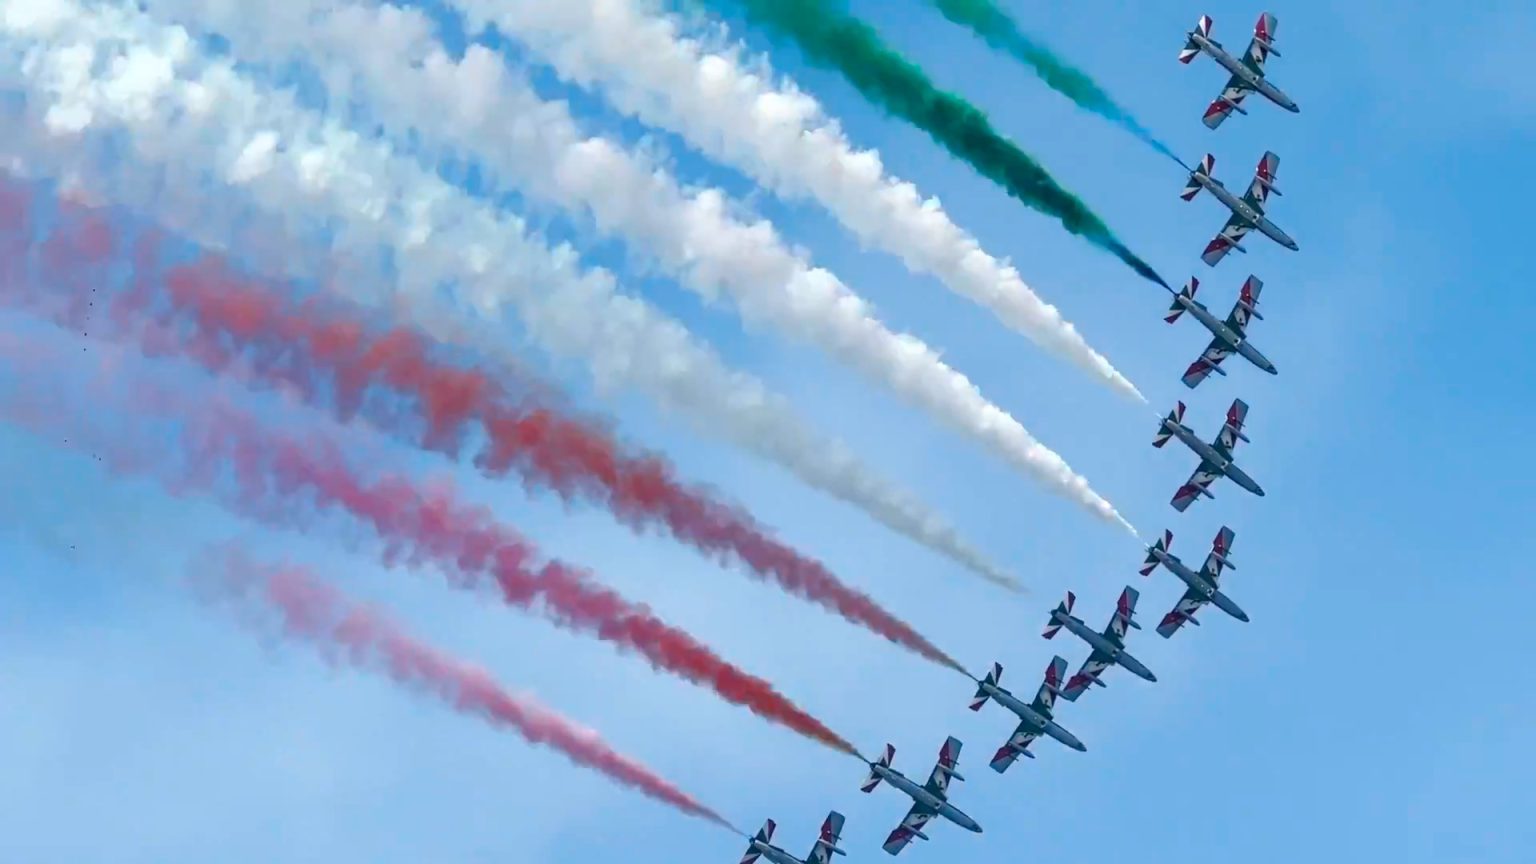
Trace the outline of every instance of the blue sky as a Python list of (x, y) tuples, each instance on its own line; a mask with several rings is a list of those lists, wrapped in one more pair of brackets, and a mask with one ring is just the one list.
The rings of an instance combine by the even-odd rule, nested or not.
[[(941, 824), (903, 860), (1069, 860), (1116, 855), (1193, 862), (1384, 858), (1405, 862), (1530, 860), (1536, 836), (1526, 816), (1534, 702), (1526, 613), (1536, 602), (1527, 570), (1536, 470), (1520, 439), (1532, 416), (1531, 312), (1520, 184), (1536, 133), (1536, 93), (1525, 76), (1536, 11), (1497, 1), (1476, 16), (1405, 14), (1393, 3), (1282, 5), (1274, 79), (1303, 106), (1295, 117), (1260, 102), (1213, 134), (1198, 116), (1224, 79), (1213, 62), (1175, 63), (1182, 34), (1204, 10), (1227, 46), (1240, 49), (1260, 8), (1247, 4), (1008, 4), (1022, 22), (1085, 68), (1189, 161), (1211, 151), (1220, 178), (1240, 186), (1266, 147), (1283, 157), (1273, 215), (1301, 244), (1296, 254), (1259, 240), (1212, 272), (1196, 256), (1223, 217), (1211, 200), (1178, 201), (1182, 172), (1127, 134), (1071, 105), (916, 2), (856, 1), (853, 6), (942, 83), (971, 97), (1172, 282), (1198, 273), (1209, 304), (1224, 309), (1249, 271), (1265, 279), (1264, 314), (1252, 335), (1281, 371), (1274, 379), (1240, 365), (1188, 394), (1177, 376), (1205, 343), (1196, 324), (1163, 325), (1164, 296), (1115, 261), (1019, 206), (909, 128), (878, 116), (839, 80), (781, 49), (771, 55), (899, 175), (917, 182), (1078, 325), (1153, 401), (1145, 411), (1129, 405), (888, 257), (862, 251), (819, 210), (752, 196), (761, 211), (875, 304), (892, 326), (918, 333), (1094, 483), (1146, 535), (1171, 527), (1177, 551), (1195, 560), (1222, 523), (1238, 532), (1228, 590), (1254, 617), (1247, 626), (1216, 615), (1169, 641), (1142, 630), (1129, 646), (1161, 679), (1151, 686), (1122, 673), (1058, 715), (1090, 748), (1084, 755), (1042, 742), (1038, 758), (997, 777), (984, 762), (1013, 726), (1002, 709), (967, 712), (968, 683), (658, 538), (635, 538), (605, 516), (460, 473), (467, 488), (558, 555), (586, 565), (782, 689), (868, 751), (894, 743), (897, 767), (922, 776), (948, 733), (967, 743), (954, 801), (987, 827), (979, 838)], [(267, 533), (208, 506), (107, 477), (91, 459), (6, 427), (0, 434), (0, 859), (43, 862), (318, 861), (735, 861), (741, 842), (371, 675), (331, 672), (306, 646), (263, 643), (188, 599), (180, 579), (201, 543), (239, 537), (264, 554), (310, 563), (351, 591), (386, 604), (422, 635), (581, 720), (748, 829), (773, 816), (790, 851), (803, 854), (828, 807), (846, 812), (849, 860), (883, 860), (878, 845), (906, 808), (896, 792), (858, 793), (861, 767), (588, 640), (442, 589), (437, 578), (386, 571), (329, 537)], [(1054, 650), (1080, 663), (1083, 645), (1038, 638), (1049, 607), (1072, 587), (1084, 619), (1101, 626), (1121, 585), (1136, 584), (1150, 625), (1180, 593), (1166, 572), (1143, 581), (1136, 544), (1007, 472), (974, 448), (810, 351), (754, 331), (661, 280), (636, 273), (628, 284), (678, 316), (945, 513), (1028, 583), (1031, 595), (1011, 599), (758, 461), (695, 434), (636, 399), (594, 403), (583, 380), (552, 369), (585, 405), (616, 414), (626, 437), (672, 454), (684, 474), (721, 488), (975, 669), (999, 659), (1007, 682), (1028, 693)], [(1194, 457), (1149, 446), (1158, 413), (1184, 397), (1194, 428), (1209, 435), (1234, 395), (1252, 404), (1241, 462), (1270, 493), (1256, 500), (1224, 482), (1183, 515), (1166, 505)], [(682, 175), (748, 193), (747, 182), (659, 134)], [(592, 127), (644, 134), (590, 98), (575, 98)], [(592, 260), (625, 265), (621, 246), (589, 243)], [(401, 465), (443, 468), (431, 458), (396, 450)], [(584, 226), (553, 219), (552, 233), (581, 238)], [(546, 75), (544, 93), (570, 96)]]

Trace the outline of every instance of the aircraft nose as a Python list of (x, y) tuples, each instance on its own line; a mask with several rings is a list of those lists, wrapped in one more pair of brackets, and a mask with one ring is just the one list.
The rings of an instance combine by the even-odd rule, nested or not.
[(972, 821), (970, 826), (970, 830), (974, 833), (983, 833), (983, 830), (979, 823)]
[(1264, 490), (1256, 485), (1254, 492), (1257, 496), (1262, 497), (1266, 496)]
[(1248, 615), (1243, 610), (1238, 610), (1238, 614), (1235, 617), (1240, 621), (1246, 623), (1250, 620)]

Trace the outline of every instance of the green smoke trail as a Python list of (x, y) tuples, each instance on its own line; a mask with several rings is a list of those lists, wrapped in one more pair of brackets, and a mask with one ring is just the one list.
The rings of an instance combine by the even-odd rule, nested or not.
[(1008, 54), (1030, 67), (1049, 87), (1070, 99), (1080, 107), (1106, 118), (1128, 130), (1157, 151), (1177, 161), (1178, 156), (1140, 124), (1084, 73), (1056, 55), (1048, 48), (1023, 33), (1012, 19), (991, 0), (930, 0), (946, 18), (953, 23), (969, 28), (996, 50)]
[(778, 38), (793, 41), (813, 64), (839, 72), (871, 102), (925, 130), (930, 137), (1025, 205), (1057, 218), (1066, 229), (1111, 252), (1145, 278), (1167, 288), (1169, 284), (1139, 257), (1130, 251), (1082, 201), (1061, 187), (1044, 168), (996, 131), (982, 111), (959, 96), (938, 89), (918, 67), (888, 47), (873, 29), (849, 15), (831, 0), (702, 0), (720, 9), (732, 5), (744, 11), (750, 20)]

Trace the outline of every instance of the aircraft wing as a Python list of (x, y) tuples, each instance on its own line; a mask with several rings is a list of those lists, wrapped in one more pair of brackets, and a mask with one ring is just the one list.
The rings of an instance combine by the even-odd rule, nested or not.
[(957, 738), (950, 736), (941, 749), (938, 759), (925, 787), (930, 792), (942, 799), (946, 797), (951, 775), (956, 772), (962, 744)]
[(1181, 512), (1185, 511), (1214, 481), (1224, 474), (1211, 463), (1202, 460), (1201, 464), (1196, 468), (1187, 482), (1177, 490), (1171, 502), (1172, 507)]
[(1219, 584), (1219, 578), (1224, 568), (1236, 533), (1224, 525), (1213, 540), (1212, 548), (1199, 574), (1213, 585)]
[(1261, 76), (1264, 76), (1264, 64), (1272, 50), (1278, 24), (1277, 17), (1266, 12), (1261, 14), (1254, 27), (1254, 35), (1242, 59), (1242, 63)]
[(1079, 696), (1088, 689), (1104, 670), (1113, 665), (1113, 659), (1095, 648), (1079, 669), (1067, 683), (1061, 695), (1069, 701), (1076, 701)]
[(1157, 632), (1165, 638), (1169, 638), (1191, 619), (1195, 612), (1206, 604), (1206, 599), (1192, 589), (1187, 589), (1170, 612), (1165, 615), (1157, 627)]
[(1248, 409), (1248, 405), (1242, 399), (1234, 399), (1228, 411), (1226, 421), (1216, 439), (1212, 442), (1212, 446), (1225, 457), (1230, 457), (1238, 441), (1243, 438), (1242, 430)]
[(1202, 121), (1209, 129), (1216, 129), (1242, 102), (1248, 93), (1253, 92), (1246, 82), (1234, 74), (1229, 79), (1218, 98), (1210, 103), (1203, 116)]
[(1278, 170), (1279, 156), (1271, 151), (1266, 151), (1257, 165), (1254, 176), (1247, 191), (1244, 196), (1244, 200), (1260, 213), (1264, 212), (1268, 195), (1275, 185)]
[(1001, 773), (1005, 772), (1040, 734), (1041, 731), (1026, 723), (1021, 721), (1008, 740), (997, 752), (989, 764), (996, 772)]
[(1263, 282), (1255, 276), (1250, 275), (1241, 287), (1239, 296), (1225, 322), (1227, 326), (1242, 335), (1246, 335), (1246, 328), (1258, 303)]
[(1208, 244), (1201, 257), (1204, 262), (1213, 267), (1223, 259), (1231, 249), (1237, 246), (1253, 226), (1234, 213), (1229, 218), (1221, 230)]
[(883, 845), (883, 850), (892, 855), (899, 854), (936, 815), (936, 811), (915, 802), (898, 827), (892, 831)]
[(1219, 366), (1222, 361), (1233, 353), (1225, 341), (1219, 338), (1213, 338), (1203, 353), (1188, 368), (1181, 379), (1188, 388), (1194, 388)]
[(839, 839), (844, 823), (844, 815), (836, 811), (831, 811), (824, 822), (818, 839), (805, 860), (805, 864), (829, 864)]
[(1107, 639), (1117, 646), (1123, 647), (1125, 637), (1132, 624), (1135, 607), (1139, 598), (1139, 592), (1131, 586), (1126, 586), (1117, 601), (1116, 609), (1102, 634)]

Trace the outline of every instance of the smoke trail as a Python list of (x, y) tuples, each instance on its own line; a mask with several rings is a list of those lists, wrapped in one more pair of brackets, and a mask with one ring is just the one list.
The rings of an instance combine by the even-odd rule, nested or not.
[[(151, 257), (141, 255), (123, 263), (132, 270), (131, 291), (108, 296), (94, 293), (94, 330), (113, 326), (113, 337), (133, 339), (152, 354), (172, 353), (189, 356), (216, 374), (238, 365), (272, 382), (293, 386), (312, 402), (330, 400), (347, 420), (379, 389), (405, 396), (415, 410), (407, 417), (393, 401), (388, 410), (369, 413), (370, 421), (414, 446), (439, 450), (455, 457), (475, 425), (483, 429), (485, 442), (474, 462), (484, 473), (498, 478), (511, 471), (568, 499), (596, 500), (633, 528), (660, 526), (713, 557), (741, 560), (757, 578), (768, 580), (934, 662), (955, 667), (955, 661), (869, 597), (840, 582), (826, 567), (773, 539), (746, 514), (715, 500), (706, 490), (683, 486), (661, 457), (628, 455), (602, 428), (539, 404), (521, 404), (491, 376), (435, 359), (432, 346), (411, 329), (376, 330), (338, 304), (287, 301), (278, 289), (233, 273), (221, 259), (210, 257), (163, 271)], [(75, 286), (100, 281), (113, 247), (124, 247), (100, 219), (85, 217), (57, 221), (40, 246), (38, 271), (49, 282)], [(11, 304), (46, 307), (46, 299), (8, 280), (0, 284), (0, 299)], [(74, 331), (84, 324), (79, 291), (70, 291), (54, 321)], [(0, 198), (11, 212), (27, 216), (31, 196), (0, 176)], [(15, 248), (29, 239), (20, 230), (31, 225), (0, 223), (0, 248)], [(80, 255), (81, 247), (91, 247), (98, 254)], [(15, 259), (25, 268), (25, 249)], [(71, 254), (48, 255), (55, 247)]]
[[(182, 29), (159, 26), (135, 9), (50, 0), (48, 17), (0, 16), (0, 90), (22, 99), (0, 100), (0, 155), (30, 172), (68, 179), (77, 187), (141, 210), (209, 247), (271, 250), (252, 261), (278, 275), (310, 278), (305, 248), (325, 244), (322, 260), (346, 262), (331, 286), (360, 299), (379, 301), (360, 286), (396, 286), (390, 302), (445, 336), (471, 335), (475, 353), (507, 362), (505, 342), (467, 325), (503, 323), (507, 306), (515, 308), (526, 336), (551, 356), (582, 361), (602, 392), (631, 386), (708, 433), (777, 463), (808, 484), (859, 508), (874, 519), (1002, 585), (1013, 582), (930, 509), (865, 465), (848, 447), (810, 427), (785, 400), (752, 377), (731, 369), (680, 325), (641, 300), (620, 294), (611, 273), (582, 269), (570, 247), (549, 248), (519, 220), (475, 201), (384, 146), (303, 110), (284, 94), (261, 92), (229, 65), (199, 55)], [(448, 288), (461, 309), (427, 303)]]
[(1008, 54), (1031, 68), (1052, 89), (1072, 100), (1079, 107), (1097, 114), (1123, 127), (1160, 153), (1178, 162), (1179, 157), (1138, 122), (1087, 75), (1023, 32), (1015, 21), (992, 0), (931, 0), (948, 20), (972, 30), (996, 50)]
[[(306, 530), (321, 515), (340, 512), (370, 529), (384, 545), (382, 557), (386, 566), (435, 564), (451, 574), (454, 587), (492, 590), (509, 606), (535, 611), (561, 628), (592, 636), (642, 656), (651, 666), (712, 690), (723, 699), (842, 753), (855, 753), (853, 746), (764, 681), (725, 661), (696, 639), (595, 581), (589, 573), (555, 560), (541, 560), (539, 550), (487, 510), (461, 501), (449, 481), (422, 485), (403, 475), (381, 472), (366, 477), (347, 455), (348, 444), (313, 425), (301, 432), (279, 431), (214, 394), (194, 398), (162, 386), (122, 364), (99, 344), (101, 369), (114, 370), (112, 375), (97, 374), (88, 399), (77, 398), (57, 380), (77, 351), (48, 353), (46, 344), (11, 333), (0, 360), (18, 372), (12, 392), (0, 396), (0, 416), (41, 431), (66, 434), (69, 446), (93, 452), (119, 474), (153, 476), (173, 494), (209, 493), (234, 512), (277, 526)], [(108, 419), (124, 415), (140, 421), (109, 429)]]
[(529, 742), (557, 750), (574, 762), (684, 812), (740, 833), (726, 820), (637, 761), (613, 750), (596, 731), (580, 726), (527, 695), (506, 691), (482, 668), (462, 662), (416, 639), (390, 618), (350, 598), (297, 566), (260, 566), (238, 550), (229, 550), (202, 564), (206, 568), (193, 575), (193, 585), (207, 602), (234, 605), (244, 618), (274, 619), (285, 635), (313, 643), (330, 664), (378, 671), (401, 685), (427, 693), (460, 712), (477, 716), (497, 727), (513, 731)]
[(740, 7), (754, 22), (777, 37), (794, 41), (812, 63), (837, 71), (872, 102), (926, 131), (933, 139), (1025, 205), (1054, 217), (1069, 231), (1116, 255), (1143, 277), (1167, 288), (1167, 282), (1140, 258), (1131, 252), (1083, 202), (1060, 186), (1044, 168), (993, 129), (985, 113), (960, 97), (937, 88), (920, 69), (886, 46), (873, 29), (846, 14), (841, 6), (827, 0), (702, 0), (707, 5)]
[[(239, 59), (286, 69), (294, 61), (313, 63), (333, 95), (351, 93), (378, 107), (374, 121), (422, 144), (433, 160), (470, 158), (485, 169), (480, 178), (494, 190), (500, 177), (545, 201), (592, 215), (599, 227), (653, 253), (664, 269), (706, 300), (728, 293), (748, 320), (770, 324), (783, 334), (806, 339), (910, 403), (989, 448), (1027, 475), (1092, 512), (1101, 513), (1109, 505), (1057, 454), (1036, 440), (1016, 419), (985, 398), (970, 380), (943, 362), (936, 351), (913, 336), (889, 331), (865, 302), (829, 271), (814, 267), (786, 246), (770, 222), (745, 223), (732, 215), (732, 205), (718, 188), (686, 193), (671, 173), (606, 138), (585, 136), (563, 103), (543, 102), (525, 79), (511, 73), (485, 48), (472, 48), (462, 63), (455, 62), (432, 36), (432, 26), (422, 13), (387, 7), (378, 10), (326, 3), (286, 4), (281, 12), (216, 15), (199, 25), (226, 38)], [(294, 28), (287, 16), (301, 14), (308, 26)], [(356, 60), (358, 42), (375, 46)]]
[(508, 3), (497, 0), (449, 0), (464, 15), (471, 34), (494, 27), (517, 37), (566, 81), (590, 89), (600, 88), (611, 105), (649, 125), (672, 131), (715, 160), (730, 164), (783, 197), (818, 201), (863, 243), (897, 257), (912, 271), (933, 275), (952, 291), (988, 308), (1005, 324), (1124, 395), (1145, 403), (1143, 396), (1063, 318), (1059, 310), (1036, 295), (1014, 267), (986, 253), (977, 240), (954, 223), (936, 198), (924, 199), (914, 185), (886, 175), (877, 151), (855, 149), (834, 120), (827, 118), (815, 99), (787, 82), (777, 85), (764, 57), (754, 58), (749, 70), (739, 59), (737, 49), (711, 53), (700, 41), (680, 36), (672, 19), (656, 15), (640, 0), (549, 0)]

